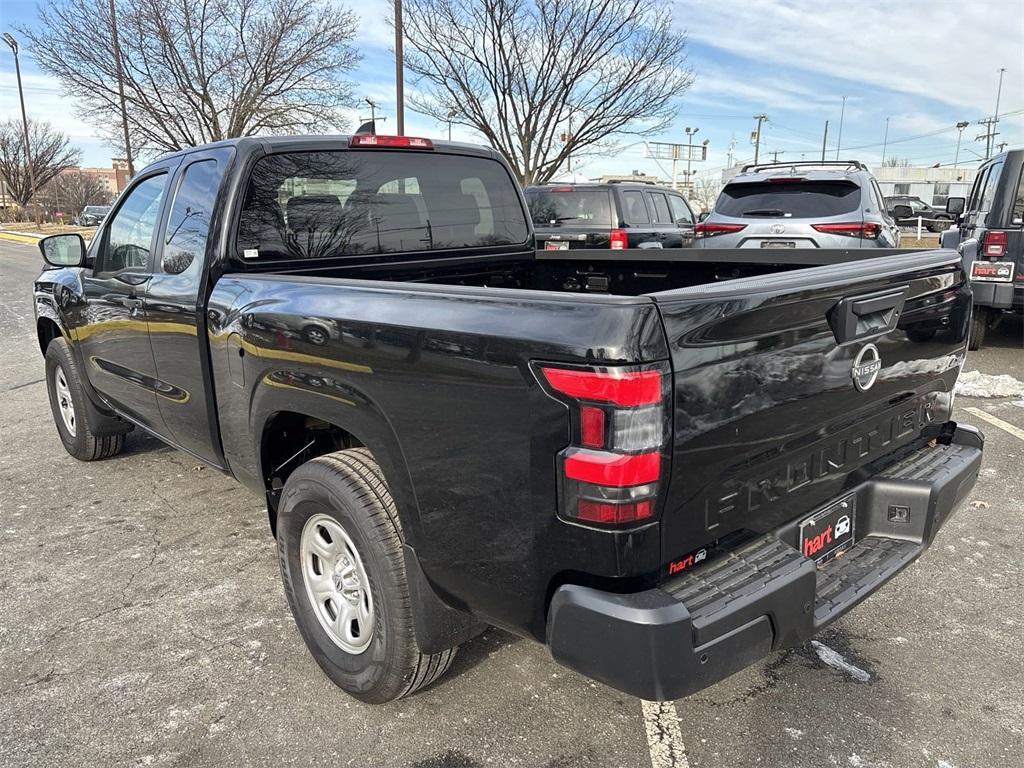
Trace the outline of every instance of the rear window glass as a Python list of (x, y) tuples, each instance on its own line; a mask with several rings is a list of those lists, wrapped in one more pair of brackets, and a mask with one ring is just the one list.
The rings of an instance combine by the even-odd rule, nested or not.
[(535, 189), (527, 190), (526, 195), (533, 223), (539, 226), (549, 226), (556, 225), (575, 226), (598, 225), (604, 227), (612, 227), (612, 210), (610, 194), (606, 189), (553, 188), (547, 189)]
[(860, 206), (860, 188), (854, 183), (838, 181), (802, 181), (798, 182), (771, 183), (765, 182), (731, 184), (724, 188), (714, 207), (716, 213), (731, 217), (802, 218), (835, 216), (857, 211)]
[(524, 243), (529, 232), (515, 184), (500, 163), (486, 158), (442, 154), (371, 151), (290, 152), (263, 157), (256, 165), (247, 186), (236, 240), (244, 260), (314, 259), (399, 252), (409, 252)]

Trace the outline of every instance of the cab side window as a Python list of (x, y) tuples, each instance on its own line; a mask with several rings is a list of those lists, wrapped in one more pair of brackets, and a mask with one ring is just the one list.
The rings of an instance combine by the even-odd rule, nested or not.
[(624, 217), (629, 224), (650, 224), (650, 218), (644, 202), (642, 193), (637, 191), (623, 191), (622, 196)]
[(167, 173), (161, 173), (144, 180), (132, 189), (117, 210), (105, 231), (94, 265), (94, 273), (113, 273), (125, 271), (142, 271), (146, 269), (154, 232), (161, 207), (167, 180)]
[(659, 224), (672, 224), (672, 219), (666, 199), (663, 193), (652, 192), (647, 194), (648, 198), (648, 202), (650, 202), (655, 214), (655, 222)]
[(215, 159), (207, 159), (192, 163), (185, 168), (180, 184), (174, 198), (168, 222), (160, 268), (166, 274), (181, 274), (192, 268), (199, 271), (203, 262), (210, 229), (212, 213), (220, 183), (221, 172)]
[(982, 192), (979, 210), (986, 213), (991, 211), (994, 202), (996, 189), (1001, 173), (1003, 163), (999, 162), (992, 165), (990, 169)]
[(672, 218), (675, 224), (686, 226), (693, 224), (693, 215), (683, 198), (669, 194), (668, 199), (672, 213)]

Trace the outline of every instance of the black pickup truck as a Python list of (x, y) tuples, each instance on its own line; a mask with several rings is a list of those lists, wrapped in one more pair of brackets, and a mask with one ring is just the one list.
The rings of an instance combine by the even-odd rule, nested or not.
[(556, 661), (647, 700), (676, 698), (702, 689), (773, 651), (804, 640), (854, 606), (921, 554), (975, 482), (982, 456), (982, 435), (951, 420), (955, 380), (964, 363), (972, 294), (955, 251), (745, 251), (536, 250), (525, 201), (503, 158), (490, 149), (411, 137), (247, 138), (166, 155), (134, 178), (87, 248), (78, 235), (55, 235), (40, 242), (48, 267), (34, 284), (38, 334), (56, 429), (68, 453), (81, 460), (105, 459), (123, 449), (126, 432), (137, 426), (230, 475), (266, 499), (287, 597), (307, 647), (333, 682), (367, 702), (385, 702), (429, 684), (448, 668), (457, 646), (491, 624), (547, 644)]

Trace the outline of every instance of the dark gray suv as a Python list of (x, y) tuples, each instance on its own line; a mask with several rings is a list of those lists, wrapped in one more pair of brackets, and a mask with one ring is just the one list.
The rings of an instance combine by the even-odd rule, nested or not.
[(898, 248), (900, 241), (899, 227), (887, 211), (878, 184), (866, 166), (856, 160), (748, 165), (725, 185), (710, 215), (695, 228), (701, 248)]

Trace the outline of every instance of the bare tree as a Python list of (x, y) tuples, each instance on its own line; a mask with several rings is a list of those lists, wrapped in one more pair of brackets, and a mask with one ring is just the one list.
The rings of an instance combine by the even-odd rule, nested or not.
[(89, 205), (105, 205), (110, 203), (111, 196), (97, 174), (72, 169), (59, 174), (41, 191), (40, 198), (45, 198), (47, 206), (55, 211), (59, 209), (73, 215), (81, 212), (83, 208)]
[(81, 152), (70, 146), (68, 137), (45, 122), (29, 120), (29, 139), (32, 155), (31, 162), (34, 173), (35, 187), (31, 183), (25, 151), (22, 121), (15, 119), (9, 119), (0, 123), (0, 174), (6, 182), (11, 197), (24, 209), (36, 193), (52, 181), (60, 172), (79, 164)]
[(508, 158), (523, 184), (546, 182), (574, 156), (609, 153), (617, 138), (626, 134), (649, 135), (662, 131), (675, 115), (674, 101), (694, 82), (685, 58), (686, 35), (673, 29), (670, 9), (659, 0), (405, 0), (406, 64), (418, 89), (409, 98), (413, 108), (441, 122), (455, 122), (477, 131)]
[(904, 158), (900, 158), (896, 156), (891, 156), (884, 160), (883, 167), (895, 168), (898, 167), (907, 167), (910, 165), (910, 161)]
[(691, 189), (687, 193), (687, 197), (696, 212), (709, 211), (712, 209), (722, 188), (722, 184), (719, 180), (712, 178), (696, 178)]
[[(342, 108), (352, 103), (352, 85), (343, 78), (360, 59), (352, 44), (357, 20), (352, 12), (324, 0), (115, 0), (131, 141), (146, 150), (173, 150), (228, 138), (265, 133), (299, 133), (337, 128), (344, 123)], [(41, 7), (39, 27), (21, 30), (31, 40), (35, 59), (82, 105), (82, 114), (116, 147), (122, 146), (116, 66), (111, 35), (109, 0), (61, 0)]]

